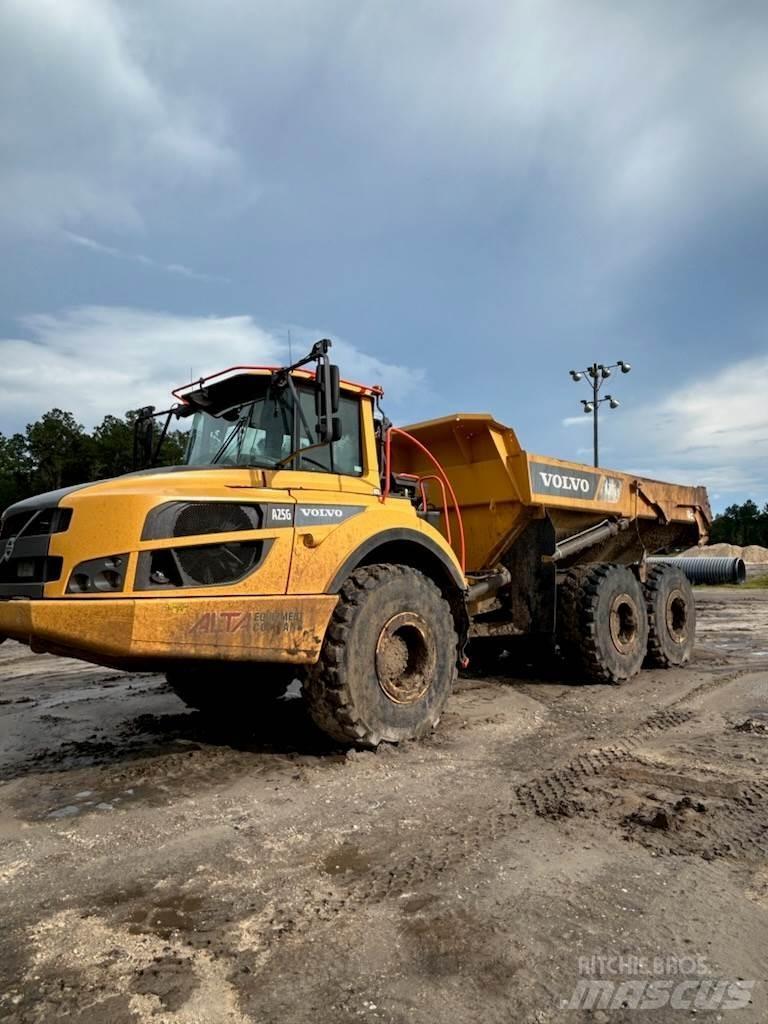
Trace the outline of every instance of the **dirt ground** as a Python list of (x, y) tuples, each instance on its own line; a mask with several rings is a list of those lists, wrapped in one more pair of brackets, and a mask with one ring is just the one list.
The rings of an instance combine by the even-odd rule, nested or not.
[(2, 913), (0, 1020), (19, 1022), (291, 1022), (481, 1022), (625, 1021), (639, 1016), (617, 990), (585, 1009), (577, 986), (586, 979), (647, 982), (648, 978), (743, 983), (745, 1008), (729, 1010), (723, 1001), (644, 1010), (639, 1019), (768, 1022), (768, 591), (699, 591), (700, 640), (694, 662), (686, 670), (646, 672), (623, 687), (583, 686), (536, 678), (508, 658), (514, 678), (465, 676), (438, 731), (429, 741), (363, 753), (335, 749), (312, 728), (298, 699), (281, 700), (263, 721), (216, 727), (182, 705), (158, 676), (132, 676), (40, 655), (9, 642), (0, 647), (0, 886)]

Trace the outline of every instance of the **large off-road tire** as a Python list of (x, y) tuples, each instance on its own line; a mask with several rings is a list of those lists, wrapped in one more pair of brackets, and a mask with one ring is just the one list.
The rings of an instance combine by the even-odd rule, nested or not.
[(568, 666), (580, 676), (594, 682), (619, 683), (635, 675), (640, 671), (647, 653), (648, 623), (642, 586), (628, 567), (611, 564), (589, 564), (569, 570), (558, 587), (558, 638), (561, 654)]
[(422, 573), (407, 566), (380, 564), (355, 569), (340, 591), (338, 603), (328, 627), (318, 664), (308, 670), (303, 689), (312, 718), (321, 729), (340, 742), (375, 748), (381, 741), (396, 742), (425, 735), (437, 725), (457, 674), (457, 635), (451, 609), (435, 584)]
[(644, 591), (649, 627), (648, 652), (646, 663), (649, 667), (667, 668), (681, 666), (690, 660), (694, 644), (696, 623), (695, 599), (690, 582), (681, 570), (673, 566), (655, 565), (648, 570)]
[(180, 666), (167, 670), (166, 675), (167, 682), (179, 698), (188, 706), (221, 718), (245, 717), (257, 712), (282, 696), (291, 682), (297, 675), (297, 667), (292, 665), (267, 663), (241, 664), (212, 662), (209, 666), (199, 665)]

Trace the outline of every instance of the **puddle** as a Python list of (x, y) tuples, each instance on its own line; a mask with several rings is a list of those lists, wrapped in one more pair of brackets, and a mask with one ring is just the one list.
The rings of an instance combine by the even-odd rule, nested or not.
[(202, 907), (203, 902), (201, 897), (188, 894), (175, 894), (148, 905), (134, 907), (127, 917), (128, 931), (132, 934), (152, 933), (163, 939), (168, 939), (175, 932), (185, 933), (196, 930), (195, 915)]
[(406, 914), (413, 914), (421, 912), (436, 902), (437, 897), (433, 895), (424, 895), (418, 896), (406, 894), (406, 898), (403, 903), (402, 908)]
[(329, 875), (340, 875), (349, 873), (362, 874), (370, 870), (372, 863), (370, 857), (353, 844), (344, 843), (325, 857), (323, 861), (323, 870)]
[(36, 817), (40, 819), (48, 819), (57, 820), (74, 818), (87, 813), (108, 813), (129, 805), (144, 795), (137, 786), (123, 789), (93, 790), (83, 790), (79, 791), (69, 798), (63, 797), (59, 806), (54, 806)]

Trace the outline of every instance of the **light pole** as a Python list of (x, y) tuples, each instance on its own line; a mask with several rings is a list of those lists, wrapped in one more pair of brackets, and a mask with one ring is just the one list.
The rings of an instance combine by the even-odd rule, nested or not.
[(625, 374), (631, 371), (631, 364), (619, 359), (616, 364), (607, 365), (594, 363), (582, 371), (570, 370), (570, 376), (574, 382), (580, 382), (585, 375), (591, 379), (588, 383), (592, 390), (592, 400), (581, 400), (585, 413), (593, 413), (593, 432), (594, 466), (599, 467), (598, 419), (598, 407), (603, 402), (608, 402), (611, 409), (617, 408), (620, 403), (611, 395), (607, 394), (600, 399), (599, 393), (604, 381), (611, 376), (612, 371), (617, 368)]

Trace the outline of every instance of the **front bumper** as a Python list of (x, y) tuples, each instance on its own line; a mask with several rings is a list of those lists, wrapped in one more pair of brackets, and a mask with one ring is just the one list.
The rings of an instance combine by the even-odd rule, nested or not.
[(318, 660), (326, 628), (338, 599), (335, 595), (291, 596), (270, 597), (170, 598), (117, 599), (107, 598), (0, 601), (0, 639), (11, 638), (31, 646), (34, 651), (59, 654), (115, 667), (148, 667), (174, 660), (223, 660), (283, 662), (310, 665)]

